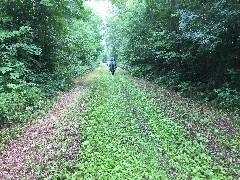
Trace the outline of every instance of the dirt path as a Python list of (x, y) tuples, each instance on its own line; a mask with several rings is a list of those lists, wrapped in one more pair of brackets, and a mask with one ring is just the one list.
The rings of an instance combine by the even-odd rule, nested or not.
[(79, 132), (79, 127), (81, 122), (80, 115), (85, 111), (84, 96), (84, 92), (90, 90), (89, 85), (98, 78), (98, 72), (102, 70), (100, 66), (93, 72), (88, 74), (81, 79), (75, 82), (76, 85), (74, 89), (67, 93), (60, 95), (50, 111), (45, 116), (45, 117), (36, 121), (32, 124), (27, 125), (22, 128), (21, 132), (24, 132), (21, 138), (18, 139), (9, 144), (5, 150), (0, 153), (0, 179), (41, 179), (49, 177), (51, 169), (49, 169), (55, 165), (55, 171), (61, 169), (62, 164), (70, 163), (68, 165), (74, 165), (77, 161), (80, 148), (81, 138)]
[[(62, 116), (70, 111), (74, 106), (75, 102), (81, 95), (83, 87), (79, 85), (69, 92), (58, 97), (58, 101), (53, 107), (46, 115), (45, 117), (37, 121), (33, 124), (26, 126), (26, 134), (21, 138), (11, 143), (4, 151), (0, 153), (0, 179), (35, 179), (41, 176), (46, 176), (48, 174), (49, 170), (43, 168), (41, 165), (52, 164), (54, 159), (56, 159), (56, 155), (61, 155), (63, 159), (68, 159), (68, 161), (72, 163), (76, 162), (79, 149), (80, 136), (77, 129), (80, 122), (72, 122), (64, 121)], [(66, 136), (68, 136), (68, 148), (64, 147), (63, 143)], [(83, 109), (80, 108), (80, 113)], [(37, 171), (40, 174), (36, 174)]]

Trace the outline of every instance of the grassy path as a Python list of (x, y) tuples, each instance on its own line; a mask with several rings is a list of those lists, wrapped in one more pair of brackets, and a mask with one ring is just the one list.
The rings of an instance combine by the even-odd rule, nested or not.
[(77, 179), (81, 177), (84, 179), (94, 178), (105, 179), (113, 178), (111, 179), (139, 179), (145, 177), (155, 178), (166, 177), (163, 171), (159, 170), (159, 164), (157, 161), (157, 150), (152, 142), (143, 137), (143, 135), (136, 124), (136, 120), (130, 109), (129, 104), (122, 91), (120, 86), (114, 81), (118, 80), (108, 74), (106, 70), (99, 73), (99, 77), (93, 88), (87, 110), (84, 114), (84, 122), (80, 131), (82, 134), (83, 141), (82, 146), (79, 163), (77, 166), (77, 170), (73, 176)]
[(68, 167), (71, 171), (63, 171), (54, 175), (57, 177), (72, 179), (177, 179), (187, 179), (190, 177), (193, 179), (233, 179), (229, 174), (226, 168), (213, 161), (208, 149), (201, 141), (190, 139), (182, 127), (176, 122), (167, 117), (162, 111), (159, 106), (153, 99), (149, 98), (149, 92), (134, 83), (121, 73), (116, 73), (116, 76), (112, 77), (105, 66), (101, 65), (97, 73), (90, 83), (91, 89), (88, 93), (87, 98), (88, 103), (87, 108), (82, 117), (82, 122), (80, 130), (82, 141), (78, 162), (75, 167)]
[[(151, 85), (144, 81), (134, 79), (119, 68), (114, 77), (109, 73), (105, 64), (101, 64), (96, 70), (76, 82), (77, 88), (61, 97), (61, 101), (41, 120), (28, 127), (23, 137), (9, 145), (6, 150), (0, 153), (0, 179), (41, 179), (45, 178), (52, 179), (153, 179), (238, 179), (240, 174), (239, 161), (239, 127), (231, 123), (228, 116), (214, 113), (208, 110), (198, 111), (196, 106), (156, 87), (152, 89)], [(202, 124), (202, 119), (208, 123)], [(192, 110), (187, 106), (193, 106)]]

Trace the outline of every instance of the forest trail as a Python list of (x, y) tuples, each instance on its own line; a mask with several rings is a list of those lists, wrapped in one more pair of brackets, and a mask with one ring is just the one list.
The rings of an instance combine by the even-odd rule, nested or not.
[(105, 64), (101, 64), (94, 72), (90, 73), (76, 83), (76, 88), (60, 97), (59, 101), (45, 117), (26, 128), (26, 134), (16, 141), (11, 143), (0, 155), (1, 172), (0, 179), (18, 179), (22, 178), (31, 179), (53, 178), (72, 179), (184, 179), (190, 178), (194, 179), (239, 179), (239, 128), (236, 123), (239, 117), (213, 109), (204, 105), (199, 105), (187, 99), (182, 98), (172, 92), (137, 78), (133, 78), (124, 71), (118, 67), (115, 77), (109, 73)]

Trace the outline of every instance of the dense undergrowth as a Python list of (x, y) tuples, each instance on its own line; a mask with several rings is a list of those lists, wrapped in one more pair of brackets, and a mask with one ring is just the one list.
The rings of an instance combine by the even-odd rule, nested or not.
[(163, 86), (163, 85), (167, 88), (172, 90), (180, 94), (184, 97), (191, 98), (198, 102), (203, 104), (207, 103), (217, 108), (222, 109), (231, 113), (240, 114), (240, 107), (239, 109), (240, 101), (240, 94), (238, 90), (229, 88), (227, 83), (221, 87), (217, 88), (213, 86), (199, 82), (182, 81), (179, 77), (177, 73), (173, 72), (167, 73), (154, 71), (149, 73), (148, 67), (129, 67), (129, 66), (125, 68), (132, 73), (133, 76), (141, 78), (145, 78), (146, 80), (151, 81), (158, 85)]
[(43, 1), (45, 0), (29, 2), (28, 0), (18, 1), (0, 1), (0, 93), (0, 151), (13, 138), (19, 137), (20, 129), (23, 123), (28, 123), (46, 113), (53, 103), (56, 96), (60, 93), (70, 90), (74, 86), (73, 79), (80, 77), (95, 68), (98, 64), (98, 57), (101, 51), (102, 47), (100, 43), (101, 37), (99, 30), (99, 26), (101, 19), (90, 10), (81, 0), (67, 1)]
[(102, 48), (100, 44), (101, 36), (98, 27), (102, 20), (90, 10), (81, 0), (69, 1), (36, 1), (36, 2), (23, 1), (0, 1), (0, 12), (0, 58), (0, 130), (4, 125), (7, 126), (19, 122), (25, 122), (36, 114), (40, 114), (46, 110), (48, 100), (59, 92), (68, 90), (73, 86), (72, 79), (81, 76), (90, 69), (95, 68), (99, 54)]
[(169, 88), (176, 90), (186, 96), (191, 96), (202, 102), (210, 102), (216, 106), (232, 111), (237, 111), (239, 114), (240, 100), (240, 87), (239, 83), (240, 71), (240, 22), (239, 18), (240, 14), (240, 5), (238, 0), (220, 1), (221, 0), (202, 1), (188, 0), (187, 2), (183, 1), (152, 0), (150, 1), (126, 1), (114, 0), (115, 6), (113, 16), (108, 19), (106, 38), (108, 48), (107, 55), (115, 56), (118, 62), (122, 62), (125, 67), (134, 75), (147, 78), (154, 80), (160, 84), (164, 84)]
[[(164, 107), (159, 106), (158, 101), (154, 100), (155, 93), (139, 82), (135, 85), (128, 75), (117, 73), (114, 77), (110, 75), (105, 68), (101, 67), (97, 75), (90, 82), (92, 89), (86, 97), (87, 105), (81, 121), (80, 131), (82, 139), (81, 148), (77, 164), (74, 166), (67, 166), (60, 172), (56, 170), (53, 177), (63, 179), (93, 179), (100, 178), (107, 179), (111, 177), (113, 179), (162, 179), (168, 179), (177, 178), (184, 179), (188, 178), (199, 179), (235, 179), (238, 174), (238, 169), (237, 162), (233, 162), (229, 167), (222, 163), (223, 157), (215, 158), (208, 145), (207, 140), (201, 133), (197, 133), (196, 138), (192, 138), (179, 121), (165, 112)], [(220, 135), (217, 140), (222, 142), (224, 136)], [(202, 119), (192, 114), (200, 121)], [(234, 147), (234, 143), (229, 146)], [(172, 111), (177, 110), (173, 108)], [(216, 128), (216, 130), (222, 131)]]
[[(20, 88), (16, 91), (12, 91), (7, 93), (5, 92), (0, 93), (1, 95), (0, 100), (3, 100), (0, 102), (2, 121), (0, 125), (0, 151), (2, 151), (9, 143), (15, 139), (19, 138), (25, 132), (24, 128), (22, 128), (24, 124), (28, 124), (32, 122), (37, 119), (41, 118), (51, 109), (52, 105), (56, 102), (58, 95), (70, 90), (74, 87), (74, 83), (72, 80), (61, 78), (57, 76), (45, 74), (45, 77), (40, 76), (39, 79), (40, 83), (33, 86), (27, 86)], [(97, 64), (97, 62), (91, 66), (83, 66), (79, 67), (78, 76), (83, 76), (88, 73), (92, 71)]]

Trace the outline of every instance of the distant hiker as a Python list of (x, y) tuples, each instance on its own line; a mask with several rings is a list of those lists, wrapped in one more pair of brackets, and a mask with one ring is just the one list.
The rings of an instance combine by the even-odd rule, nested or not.
[(115, 72), (115, 71), (117, 67), (117, 66), (116, 62), (114, 58), (112, 58), (110, 63), (109, 65), (109, 69), (111, 72), (113, 76)]

